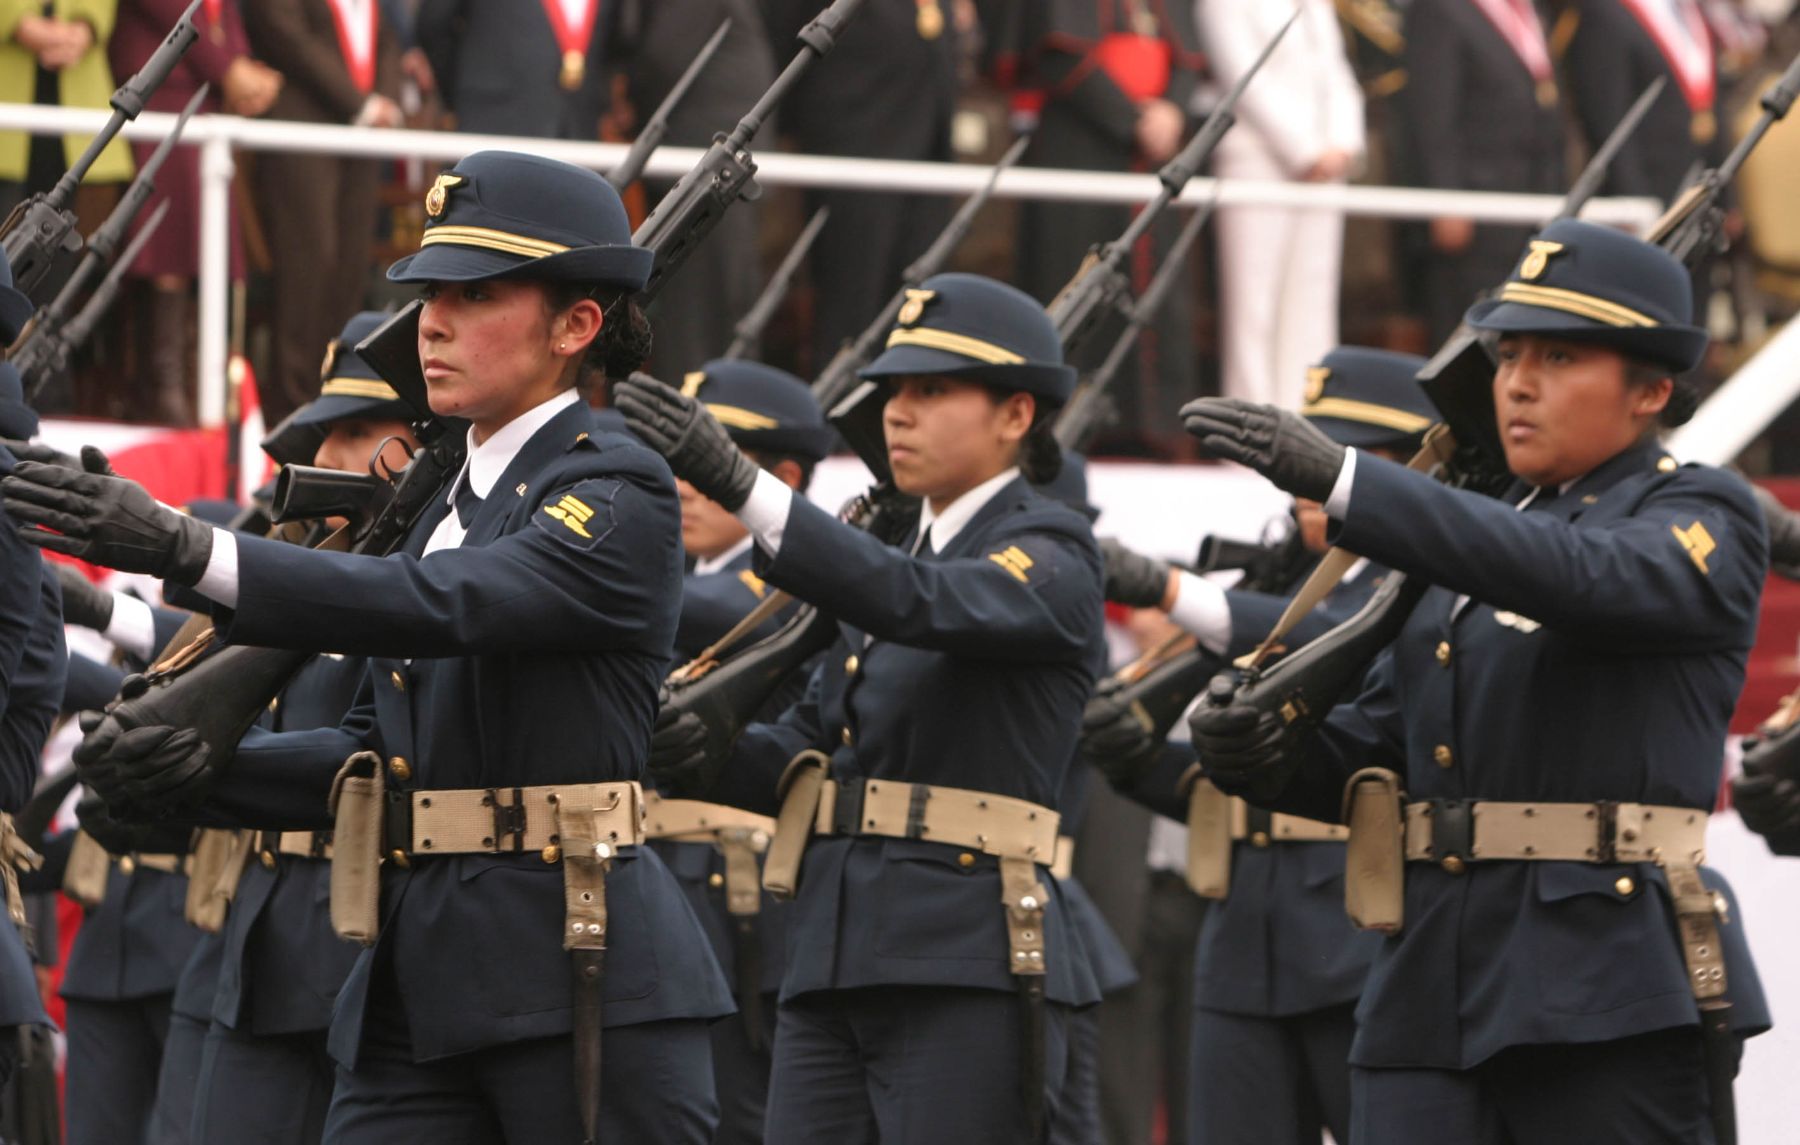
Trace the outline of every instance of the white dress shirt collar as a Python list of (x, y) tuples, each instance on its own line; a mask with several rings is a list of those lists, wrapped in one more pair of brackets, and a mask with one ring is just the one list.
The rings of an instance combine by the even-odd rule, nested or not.
[(515, 418), (478, 445), (475, 439), (473, 426), (468, 431), (468, 457), (458, 481), (452, 485), (446, 502), (453, 504), (462, 481), (466, 480), (476, 495), (484, 499), (490, 494), (501, 476), (527, 442), (557, 415), (580, 400), (578, 391), (572, 388), (558, 394)]
[(922, 549), (927, 537), (934, 552), (943, 553), (962, 530), (995, 495), (1021, 475), (1018, 467), (1012, 467), (983, 482), (958, 497), (940, 513), (935, 514), (928, 500), (922, 505), (919, 526), (920, 543), (915, 551)]
[(754, 540), (753, 536), (747, 532), (739, 541), (712, 558), (697, 558), (693, 572), (697, 575), (706, 575), (716, 573), (727, 567), (750, 548)]

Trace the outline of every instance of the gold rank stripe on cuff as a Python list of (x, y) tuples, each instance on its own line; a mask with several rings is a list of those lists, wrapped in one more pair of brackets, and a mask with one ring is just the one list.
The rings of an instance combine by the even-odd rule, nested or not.
[(1015, 545), (998, 552), (989, 554), (988, 558), (1022, 583), (1029, 583), (1028, 571), (1035, 563), (1024, 551)]
[(1003, 365), (1020, 365), (1026, 362), (1022, 356), (997, 345), (974, 337), (937, 329), (916, 327), (895, 329), (885, 343), (888, 348), (905, 345), (914, 345), (950, 352), (988, 364)]
[(735, 406), (707, 403), (706, 408), (720, 423), (728, 427), (743, 430), (765, 430), (779, 427), (779, 422), (775, 419)]
[(439, 225), (426, 228), (421, 239), (421, 247), (447, 243), (462, 246), (493, 250), (525, 257), (545, 257), (570, 251), (569, 246), (494, 229), (462, 225)]
[(320, 396), (346, 396), (386, 401), (397, 401), (400, 397), (391, 386), (381, 380), (346, 377), (333, 377), (322, 383)]
[(1429, 418), (1373, 403), (1351, 399), (1331, 397), (1318, 399), (1305, 405), (1301, 411), (1305, 417), (1326, 417), (1368, 424), (1409, 434), (1423, 432), (1432, 424)]
[(1499, 299), (1504, 302), (1514, 302), (1569, 313), (1615, 327), (1628, 328), (1654, 328), (1661, 325), (1656, 319), (1615, 302), (1576, 291), (1510, 281), (1501, 288)]

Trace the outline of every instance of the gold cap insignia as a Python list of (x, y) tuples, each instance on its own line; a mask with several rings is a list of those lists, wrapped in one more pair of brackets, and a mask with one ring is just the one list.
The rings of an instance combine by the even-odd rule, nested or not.
[(905, 290), (906, 299), (897, 316), (898, 323), (903, 326), (910, 326), (915, 324), (922, 318), (925, 305), (936, 297), (936, 291), (918, 289), (909, 289)]
[(466, 177), (447, 173), (439, 174), (425, 197), (425, 206), (428, 217), (435, 220), (446, 213), (448, 194), (450, 190), (467, 182)]
[(704, 371), (692, 371), (685, 374), (680, 389), (682, 396), (690, 398), (696, 397), (701, 387), (707, 379)]
[(335, 374), (336, 364), (342, 350), (342, 343), (334, 338), (328, 344), (320, 368), (320, 377), (321, 383)]
[(1542, 240), (1530, 240), (1529, 251), (1520, 265), (1519, 277), (1527, 281), (1535, 280), (1545, 272), (1549, 258), (1562, 252), (1565, 248), (1564, 244)]
[(1325, 384), (1331, 374), (1330, 368), (1322, 366), (1314, 366), (1308, 368), (1306, 372), (1306, 380), (1303, 398), (1306, 404), (1312, 404), (1318, 402), (1323, 396)]

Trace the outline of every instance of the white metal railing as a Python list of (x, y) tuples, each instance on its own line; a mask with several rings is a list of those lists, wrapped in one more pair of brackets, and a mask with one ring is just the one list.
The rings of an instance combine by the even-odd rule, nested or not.
[[(229, 205), (234, 149), (331, 154), (386, 159), (454, 160), (473, 151), (494, 148), (530, 151), (603, 171), (617, 164), (627, 152), (625, 145), (256, 120), (213, 114), (192, 119), (181, 142), (201, 151), (198, 412), (203, 426), (221, 425), (226, 412), (229, 296)], [(1217, 194), (1221, 206), (1250, 204), (1329, 209), (1357, 215), (1397, 218), (1463, 217), (1486, 223), (1539, 224), (1561, 206), (1558, 196), (1279, 182), (1220, 181), (1198, 176), (1186, 188), (1182, 201), (1197, 205)], [(769, 186), (798, 186), (966, 196), (986, 182), (988, 169), (977, 165), (808, 156), (769, 151), (757, 153), (758, 181)], [(1147, 203), (1160, 187), (1153, 175), (1014, 168), (1004, 173), (994, 189), (998, 197), (1121, 203)], [(96, 133), (108, 119), (105, 111), (0, 102), (0, 129), (38, 133)], [(1635, 230), (1646, 229), (1659, 210), (1653, 199), (1591, 200), (1582, 217)], [(650, 159), (645, 175), (673, 179), (690, 169), (703, 152), (695, 148), (662, 147)], [(147, 112), (125, 128), (126, 138), (159, 140), (173, 130), (175, 115)]]

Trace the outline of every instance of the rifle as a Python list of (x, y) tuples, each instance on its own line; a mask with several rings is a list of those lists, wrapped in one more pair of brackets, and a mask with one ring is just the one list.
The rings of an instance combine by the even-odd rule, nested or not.
[(1156, 173), (1160, 186), (1156, 197), (1138, 212), (1118, 238), (1095, 247), (1047, 308), (1062, 340), (1065, 361), (1073, 360), (1105, 315), (1121, 310), (1129, 293), (1129, 281), (1124, 268), (1133, 248), (1210, 157), (1227, 130), (1235, 123), (1235, 108), (1245, 90), (1300, 15), (1296, 9), (1210, 114), (1189, 142)]
[(1136, 347), (1143, 330), (1153, 321), (1166, 302), (1202, 227), (1216, 209), (1217, 194), (1196, 210), (1179, 235), (1139, 300), (1128, 309), (1126, 326), (1099, 367), (1077, 389), (1055, 419), (1051, 433), (1065, 450), (1084, 450), (1116, 412), (1109, 389)]
[(634, 243), (657, 251), (650, 278), (638, 297), (647, 304), (660, 290), (667, 277), (675, 271), (738, 198), (759, 198), (761, 188), (754, 183), (756, 164), (748, 147), (763, 123), (814, 60), (829, 53), (845, 25), (854, 17), (864, 0), (835, 0), (797, 34), (803, 47), (729, 134), (719, 134), (699, 161), (659, 203), (633, 236)]
[(124, 276), (167, 215), (171, 205), (166, 201), (160, 204), (106, 275), (82, 308), (59, 329), (47, 326), (40, 332), (36, 331), (27, 355), (21, 357), (19, 366), (27, 403), (33, 400), (46, 384), (66, 372), (72, 352), (87, 341), (93, 329), (115, 300)]
[(666, 136), (669, 118), (719, 48), (732, 26), (731, 18), (722, 22), (645, 123), (621, 163), (604, 177), (621, 193), (640, 176), (650, 157)]
[[(1467, 486), (1497, 495), (1511, 480), (1499, 434), (1492, 398), (1493, 362), (1477, 331), (1461, 324), (1416, 376), (1454, 434), (1457, 448), (1450, 465)], [(1597, 193), (1615, 157), (1636, 130), (1662, 91), (1665, 81), (1659, 76), (1637, 99), (1589, 161), (1569, 191), (1552, 221), (1575, 218), (1587, 201)]]
[(901, 285), (869, 324), (852, 340), (846, 342), (811, 385), (815, 397), (851, 449), (867, 464), (879, 482), (890, 476), (880, 418), (881, 402), (869, 400), (878, 387), (859, 378), (857, 373), (879, 354), (907, 298), (907, 292), (941, 271), (972, 228), (976, 216), (991, 197), (1001, 174), (1019, 161), (1029, 142), (1029, 136), (1020, 136), (993, 167), (984, 185), (964, 202), (929, 247), (903, 271)]
[[(182, 111), (172, 132), (161, 142), (136, 175), (118, 205), (87, 240), (85, 253), (65, 284), (37, 316), (7, 356), (19, 371), (28, 398), (35, 395), (66, 366), (67, 353), (74, 343), (63, 337), (62, 325), (81, 294), (90, 288), (113, 258), (121, 241), (155, 190), (155, 178), (184, 130), (187, 122), (210, 90), (204, 84)], [(128, 266), (134, 259), (122, 260)]]
[(72, 204), (76, 188), (107, 145), (117, 136), (127, 120), (136, 120), (148, 99), (161, 85), (199, 35), (192, 18), (203, 0), (193, 0), (173, 29), (140, 70), (113, 94), (109, 103), (114, 111), (107, 124), (48, 193), (34, 196), (15, 207), (0, 226), (0, 245), (11, 268), (15, 287), (40, 306), (46, 300), (40, 295), (56, 269), (69, 266), (82, 248)]
[(821, 206), (812, 216), (765, 286), (755, 303), (734, 327), (734, 338), (723, 357), (728, 360), (745, 358), (759, 342), (776, 309), (787, 294), (795, 277), (829, 216), (829, 207)]

